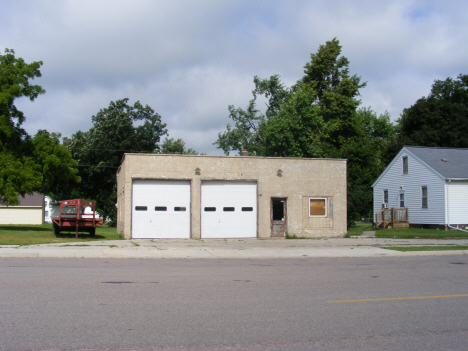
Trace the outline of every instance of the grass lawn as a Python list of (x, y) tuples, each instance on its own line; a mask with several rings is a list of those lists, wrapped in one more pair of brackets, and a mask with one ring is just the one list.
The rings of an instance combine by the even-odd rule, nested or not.
[(447, 231), (443, 230), (431, 229), (427, 229), (410, 228), (406, 229), (380, 229), (376, 231), (375, 237), (380, 238), (387, 238), (410, 239), (435, 239), (458, 238), (468, 238), (468, 233), (462, 232), (463, 231), (451, 230)]
[(54, 243), (64, 243), (90, 241), (117, 240), (122, 240), (124, 236), (117, 234), (116, 227), (97, 226), (95, 236), (91, 236), (87, 233), (78, 233), (78, 239), (75, 239), (75, 232), (63, 232), (57, 236), (53, 235), (52, 224), (44, 224), (40, 225), (0, 225), (0, 245), (28, 245)]
[(372, 223), (366, 222), (356, 222), (355, 225), (354, 225), (349, 228), (348, 227), (347, 235), (346, 237), (362, 235), (363, 231), (369, 231), (374, 230)]
[(413, 247), (415, 246), (409, 247), (382, 247), (380, 248), (405, 252), (412, 251), (435, 251), (456, 250), (468, 250), (468, 246), (454, 245), (452, 246), (425, 246)]

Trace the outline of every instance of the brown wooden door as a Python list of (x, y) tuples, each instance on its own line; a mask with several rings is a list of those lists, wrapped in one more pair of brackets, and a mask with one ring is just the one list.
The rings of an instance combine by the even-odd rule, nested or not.
[(285, 237), (287, 232), (287, 198), (271, 198), (271, 237)]

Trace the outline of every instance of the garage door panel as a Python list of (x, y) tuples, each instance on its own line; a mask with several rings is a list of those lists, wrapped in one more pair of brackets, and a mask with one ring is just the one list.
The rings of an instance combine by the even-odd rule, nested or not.
[(182, 181), (149, 180), (133, 180), (133, 187), (132, 229), (132, 238), (190, 238), (190, 181)]
[(202, 183), (202, 231), (201, 236), (204, 238), (231, 238), (256, 237), (257, 233), (257, 208), (256, 203), (257, 195), (257, 182), (214, 181), (207, 181)]

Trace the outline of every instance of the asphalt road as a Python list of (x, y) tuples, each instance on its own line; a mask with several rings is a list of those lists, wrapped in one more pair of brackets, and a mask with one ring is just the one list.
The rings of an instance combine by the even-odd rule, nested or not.
[(143, 259), (58, 259), (0, 258), (0, 350), (269, 350), (468, 350), (468, 256), (434, 256), (425, 257), (261, 259), (159, 260)]

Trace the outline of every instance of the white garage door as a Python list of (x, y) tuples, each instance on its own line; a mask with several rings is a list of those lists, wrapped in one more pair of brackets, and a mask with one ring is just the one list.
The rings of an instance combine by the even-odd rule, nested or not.
[(132, 218), (132, 238), (190, 238), (190, 181), (151, 180), (133, 180)]
[(218, 181), (203, 181), (201, 188), (201, 238), (239, 238), (256, 237), (257, 233), (257, 186), (256, 182)]

